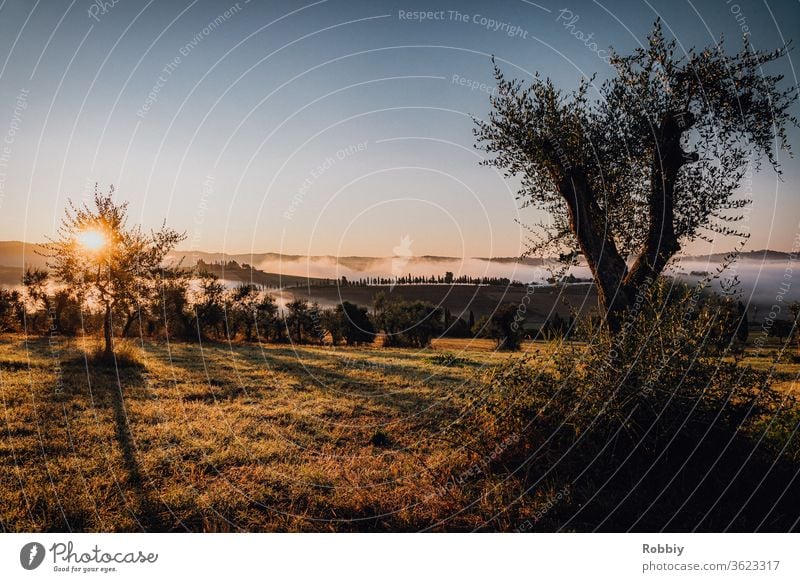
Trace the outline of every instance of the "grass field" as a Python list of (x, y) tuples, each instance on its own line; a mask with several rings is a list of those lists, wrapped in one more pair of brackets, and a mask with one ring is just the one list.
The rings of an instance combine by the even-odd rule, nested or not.
[[(0, 524), (4, 530), (208, 530), (215, 531), (292, 530), (423, 529), (474, 501), (468, 488), (439, 493), (457, 467), (468, 461), (464, 443), (448, 442), (441, 432), (459, 413), (450, 396), (460, 386), (479, 380), (482, 369), (511, 356), (491, 352), (491, 342), (478, 341), (446, 366), (431, 356), (435, 353), (383, 348), (361, 349), (245, 345), (145, 344), (143, 348), (124, 346), (144, 365), (103, 368), (87, 363), (79, 340), (26, 339), (7, 335), (0, 340), (0, 455), (5, 469), (0, 476)], [(448, 528), (476, 528), (486, 513), (479, 506), (447, 520)], [(468, 346), (452, 339), (444, 344), (449, 349)], [(497, 499), (481, 501), (496, 507)]]
[[(326, 531), (515, 529), (521, 521), (546, 509), (558, 511), (556, 484), (545, 482), (527, 495), (513, 478), (485, 475), (452, 485), (484, 453), (451, 436), (446, 428), (465, 411), (460, 395), (482, 380), (486, 370), (517, 355), (495, 352), (489, 340), (438, 340), (431, 350), (342, 348), (176, 343), (123, 344), (120, 353), (139, 363), (103, 368), (86, 359), (82, 340), (35, 338), (0, 336), (0, 484), (0, 527), (6, 531)], [(779, 372), (783, 388), (792, 390), (799, 366), (787, 363)], [(527, 343), (524, 348), (545, 360), (551, 344)], [(754, 365), (766, 365), (766, 358), (752, 358)], [(501, 511), (513, 505), (513, 514)]]

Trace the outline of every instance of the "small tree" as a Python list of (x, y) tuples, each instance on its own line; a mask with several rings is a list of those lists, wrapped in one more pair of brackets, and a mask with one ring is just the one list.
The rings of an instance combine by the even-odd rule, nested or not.
[(51, 306), (51, 302), (48, 293), (48, 282), (49, 276), (46, 270), (35, 268), (26, 268), (23, 277), (23, 286), (25, 290), (26, 302), (31, 309), (31, 316), (30, 329), (35, 332), (39, 326), (39, 317), (42, 312), (47, 319)]
[(737, 307), (736, 311), (738, 318), (737, 329), (736, 333), (737, 339), (742, 349), (743, 350), (746, 345), (749, 334), (749, 320), (746, 306), (741, 301), (737, 301)]
[(348, 346), (372, 343), (375, 339), (376, 331), (372, 322), (369, 318), (367, 309), (347, 301), (345, 301), (336, 306), (335, 313), (338, 317), (343, 338)]
[(278, 317), (278, 307), (274, 296), (266, 292), (262, 292), (260, 298), (255, 307), (255, 313), (256, 325), (259, 338), (263, 338), (265, 340), (282, 341), (283, 337), (283, 326)]
[(427, 301), (416, 300), (418, 301), (404, 303), (400, 308), (404, 330), (403, 334), (407, 339), (408, 343), (414, 347), (423, 348), (429, 346), (434, 338), (438, 336), (443, 330), (442, 322), (443, 316), (442, 309)]
[(24, 305), (19, 291), (0, 288), (0, 331), (14, 331), (19, 330), (24, 317)]
[(391, 297), (383, 292), (375, 295), (374, 304), (375, 319), (377, 326), (385, 332), (384, 346), (411, 346), (421, 348), (430, 345), (432, 339), (442, 332), (443, 310), (428, 302), (419, 300), (411, 302), (403, 300), (399, 295)]
[(231, 338), (234, 338), (239, 330), (244, 330), (245, 340), (250, 342), (254, 337), (254, 333), (256, 322), (256, 307), (259, 300), (259, 296), (257, 288), (252, 284), (241, 284), (229, 292), (230, 297), (228, 315), (229, 319), (228, 330)]
[(523, 332), (520, 323), (516, 304), (502, 304), (492, 313), (481, 318), (477, 323), (473, 332), (476, 336), (494, 339), (499, 349), (515, 351), (520, 348), (523, 336)]
[(118, 203), (114, 198), (113, 185), (105, 195), (95, 186), (93, 205), (84, 204), (78, 207), (70, 200), (56, 237), (44, 245), (49, 268), (57, 280), (76, 292), (81, 299), (97, 301), (103, 311), (104, 359), (113, 358), (113, 326), (112, 315), (115, 309), (124, 304), (141, 304), (156, 286), (167, 255), (186, 236), (162, 225), (160, 230), (145, 234), (139, 226), (131, 227), (127, 224), (128, 202)]
[(321, 317), (321, 322), (322, 326), (330, 338), (331, 345), (336, 346), (343, 340), (345, 331), (341, 310), (337, 308), (338, 309), (327, 309), (322, 312)]
[(374, 319), (378, 328), (385, 332), (384, 344), (390, 346), (399, 345), (401, 339), (399, 334), (400, 330), (399, 323), (394, 307), (396, 303), (402, 301), (401, 296), (391, 296), (384, 291), (381, 291), (375, 295), (373, 302), (373, 307)]
[(472, 332), (466, 320), (458, 316), (455, 320), (451, 321), (449, 325), (444, 328), (443, 334), (445, 337), (458, 338), (465, 338), (472, 337)]
[[(164, 269), (157, 275), (156, 292), (150, 300), (150, 309), (153, 319), (151, 323), (154, 332), (161, 329), (165, 338), (191, 338), (194, 334), (190, 310), (189, 287), (190, 283), (188, 275), (185, 271), (174, 269)], [(130, 320), (130, 311), (138, 311), (129, 304), (135, 303), (130, 299), (125, 302), (129, 305), (126, 311), (126, 325)]]
[(298, 298), (286, 304), (285, 323), (290, 340), (295, 343), (303, 343), (313, 331), (313, 322), (308, 301), (302, 298)]
[[(218, 339), (221, 335), (221, 328), (225, 321), (224, 299), (225, 287), (214, 274), (202, 272), (198, 276), (199, 281), (196, 289), (192, 295), (191, 300), (194, 316), (192, 323), (199, 337), (205, 337), (211, 334)], [(199, 266), (202, 261), (197, 261)]]
[(73, 335), (84, 325), (81, 319), (81, 307), (79, 303), (68, 289), (59, 289), (54, 293), (53, 300), (53, 318), (56, 329), (61, 333)]
[(784, 344), (784, 339), (790, 337), (793, 329), (794, 321), (782, 319), (775, 319), (770, 329), (769, 334), (772, 337), (776, 337), (781, 344)]
[[(227, 330), (230, 338), (235, 338), (240, 330), (244, 330), (244, 339), (248, 341), (273, 339), (278, 340), (282, 337), (281, 328), (277, 317), (278, 309), (274, 296), (262, 291), (255, 284), (242, 284), (226, 293)], [(204, 301), (197, 306), (198, 317), (203, 319), (224, 317), (224, 314), (218, 314), (214, 296), (219, 292), (219, 284), (215, 278), (208, 279), (204, 286)]]
[(599, 99), (590, 100), (591, 81), (584, 81), (572, 95), (565, 94), (550, 81), (537, 76), (529, 83), (507, 79), (495, 64), (498, 91), (491, 99), (492, 109), (488, 121), (477, 121), (476, 134), (480, 147), (494, 156), (486, 162), (522, 179), (518, 198), (551, 214), (553, 223), (532, 228), (529, 253), (550, 251), (572, 260), (581, 254), (590, 268), (610, 332), (621, 331), (623, 316), (681, 248), (681, 242), (709, 238), (714, 233), (746, 236), (735, 228), (748, 201), (737, 197), (737, 188), (746, 174), (764, 158), (780, 173), (776, 148), (788, 149), (786, 126), (798, 125), (788, 110), (797, 98), (797, 88), (778, 89), (783, 76), (767, 74), (763, 67), (787, 54), (787, 47), (769, 52), (756, 51), (747, 42), (739, 54), (727, 55), (720, 45), (679, 55), (676, 40), (665, 40), (658, 20), (647, 44), (627, 57), (611, 52), (616, 75), (598, 87)]

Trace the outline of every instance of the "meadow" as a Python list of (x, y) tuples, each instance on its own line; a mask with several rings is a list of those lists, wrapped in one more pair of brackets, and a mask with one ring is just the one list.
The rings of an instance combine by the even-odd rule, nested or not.
[[(451, 430), (475, 403), (470, 394), (479, 393), (494, 369), (506, 369), (522, 355), (497, 352), (490, 340), (439, 339), (426, 351), (372, 346), (358, 348), (235, 343), (118, 342), (118, 366), (98, 365), (90, 358), (96, 338), (30, 337), (9, 333), (0, 337), (0, 456), (6, 468), (0, 475), (0, 526), (5, 531), (518, 531), (559, 529), (583, 531), (595, 528), (596, 515), (575, 516), (582, 499), (593, 499), (596, 482), (570, 488), (556, 471), (535, 481), (513, 460), (504, 459), (504, 449), (521, 441), (512, 424), (475, 443)], [(548, 367), (554, 349), (581, 351), (582, 343), (525, 342), (522, 350), (537, 365)], [(780, 391), (793, 392), (800, 366), (788, 358), (771, 372)], [(602, 516), (625, 491), (606, 488), (598, 512)], [(744, 357), (754, 367), (768, 368), (773, 349)]]
[[(98, 366), (84, 356), (83, 340), (33, 338), (6, 334), (0, 341), (0, 396), (2, 404), (0, 451), (6, 470), (0, 474), (0, 526), (7, 531), (242, 531), (416, 530), (421, 529), (475, 529), (511, 499), (482, 499), (467, 511), (458, 512), (476, 501), (474, 487), (448, 487), (453, 475), (470, 463), (469, 443), (450, 441), (445, 427), (459, 416), (457, 392), (481, 379), (482, 370), (513, 356), (492, 351), (493, 342), (446, 340), (437, 349), (420, 352), (401, 349), (259, 345), (127, 343), (117, 347), (124, 359), (118, 367)], [(501, 519), (504, 529), (515, 525)]]

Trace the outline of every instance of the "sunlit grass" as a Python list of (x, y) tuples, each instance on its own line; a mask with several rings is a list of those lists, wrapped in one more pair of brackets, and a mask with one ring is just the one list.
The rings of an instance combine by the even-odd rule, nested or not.
[[(445, 429), (465, 412), (460, 397), (484, 381), (486, 371), (521, 355), (496, 352), (489, 341), (439, 340), (428, 350), (241, 344), (142, 343), (132, 339), (118, 344), (122, 364), (117, 368), (94, 360), (95, 340), (31, 338), (0, 336), (0, 462), (0, 528), (9, 531), (138, 531), (283, 531), (418, 530), (430, 527), (449, 531), (478, 529), (494, 518), (488, 529), (509, 530), (536, 513), (550, 482), (543, 482), (534, 495), (520, 495), (525, 488), (515, 477), (481, 474), (453, 487), (456, 478), (476, 463), (472, 443), (454, 440)], [(546, 367), (557, 344), (525, 343), (525, 350)], [(798, 365), (788, 359), (775, 368), (776, 379), (796, 377)], [(769, 358), (748, 354), (746, 360), (757, 366), (767, 365)], [(566, 344), (559, 349), (584, 349), (578, 344)], [(498, 510), (513, 506), (513, 512), (498, 514)]]
[[(7, 335), (0, 342), (0, 455), (7, 469), (0, 477), (0, 522), (6, 530), (295, 530), (420, 529), (472, 502), (475, 494), (467, 488), (440, 494), (457, 465), (468, 462), (463, 446), (440, 438), (442, 429), (459, 414), (447, 398), (460, 387), (479, 380), (483, 368), (512, 356), (481, 350), (469, 351), (469, 366), (449, 367), (430, 362), (431, 351), (374, 348), (364, 349), (248, 345), (146, 344), (137, 353), (138, 366), (101, 367), (85, 356), (79, 339), (57, 344)], [(478, 508), (452, 520), (452, 527), (468, 528), (481, 523)], [(387, 440), (372, 438), (380, 431)]]

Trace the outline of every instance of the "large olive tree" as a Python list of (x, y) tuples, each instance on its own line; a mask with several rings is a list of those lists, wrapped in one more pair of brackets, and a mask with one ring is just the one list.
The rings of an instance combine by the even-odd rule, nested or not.
[(538, 76), (528, 82), (507, 79), (495, 63), (498, 93), (491, 97), (491, 111), (487, 121), (477, 121), (476, 134), (479, 147), (491, 154), (486, 163), (522, 180), (518, 198), (549, 213), (553, 220), (539, 228), (530, 227), (529, 252), (556, 252), (565, 257), (583, 256), (592, 273), (610, 332), (621, 329), (621, 318), (642, 288), (659, 275), (685, 242), (719, 233), (747, 235), (736, 224), (749, 201), (736, 193), (746, 173), (758, 168), (764, 158), (779, 174), (778, 149), (788, 149), (786, 126), (798, 124), (788, 111), (798, 96), (796, 87), (778, 88), (783, 76), (768, 73), (769, 64), (787, 54), (787, 46), (771, 52), (755, 51), (745, 38), (744, 48), (736, 55), (725, 54), (722, 44), (699, 51), (692, 50), (678, 55), (676, 40), (665, 40), (659, 21), (645, 46), (624, 57), (612, 51), (615, 74), (597, 88), (597, 98), (590, 98), (593, 80), (584, 80), (576, 91), (566, 94)]

